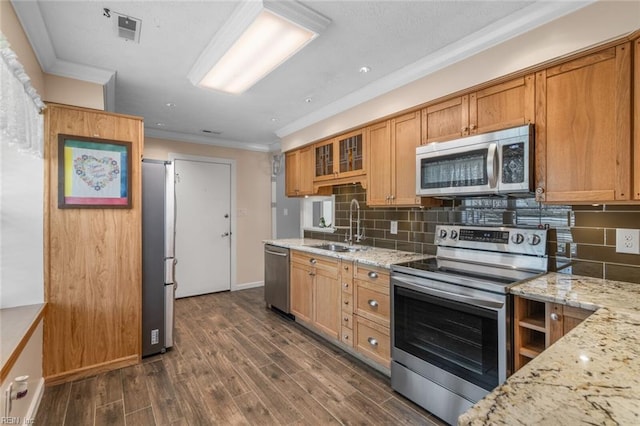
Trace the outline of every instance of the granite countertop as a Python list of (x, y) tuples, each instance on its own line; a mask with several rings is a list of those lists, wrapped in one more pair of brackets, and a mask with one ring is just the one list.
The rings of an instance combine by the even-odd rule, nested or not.
[[(264, 243), (297, 250), (303, 251), (320, 255), (353, 261), (363, 264), (389, 269), (392, 264), (422, 259), (427, 258), (432, 256), (417, 253), (395, 250), (372, 247), (368, 247), (364, 250), (353, 252), (337, 252), (316, 248), (311, 246), (332, 242), (316, 239), (289, 239), (263, 240)], [(342, 243), (336, 243), (342, 245), (347, 245)]]
[(564, 304), (597, 311), (582, 323), (515, 373), (504, 383), (458, 418), (458, 425), (515, 424), (561, 424), (565, 425), (584, 424), (640, 424), (640, 284), (629, 283), (565, 274), (550, 273), (512, 288), (511, 293), (533, 299)]

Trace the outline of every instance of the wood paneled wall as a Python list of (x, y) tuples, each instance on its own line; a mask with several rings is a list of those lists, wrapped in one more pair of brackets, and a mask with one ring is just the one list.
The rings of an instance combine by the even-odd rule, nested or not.
[[(44, 323), (44, 358), (43, 373), (48, 384), (64, 381), (139, 362), (141, 345), (141, 172), (140, 160), (143, 148), (143, 123), (141, 118), (107, 113), (96, 110), (50, 104), (45, 111), (45, 227), (44, 231), (45, 253), (45, 300), (49, 303)], [(58, 209), (58, 137), (60, 133), (81, 136), (132, 142), (131, 194), (133, 207), (129, 209)]]

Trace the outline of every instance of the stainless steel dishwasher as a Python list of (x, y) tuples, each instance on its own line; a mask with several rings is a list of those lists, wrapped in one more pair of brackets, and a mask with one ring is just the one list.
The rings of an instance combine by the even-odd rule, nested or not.
[(290, 309), (289, 272), (289, 249), (267, 244), (265, 246), (265, 285), (264, 287), (265, 301), (268, 307), (275, 308), (288, 315)]

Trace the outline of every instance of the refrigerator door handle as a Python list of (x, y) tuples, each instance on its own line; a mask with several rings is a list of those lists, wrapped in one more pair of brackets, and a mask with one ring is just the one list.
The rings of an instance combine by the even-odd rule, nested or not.
[(174, 338), (173, 336), (175, 324), (174, 312), (175, 290), (175, 285), (171, 284), (165, 286), (165, 338), (164, 347), (167, 348), (173, 347), (174, 343)]
[(175, 265), (177, 264), (177, 260), (174, 258), (165, 258), (164, 265), (165, 272), (164, 277), (165, 284), (171, 284), (175, 283)]

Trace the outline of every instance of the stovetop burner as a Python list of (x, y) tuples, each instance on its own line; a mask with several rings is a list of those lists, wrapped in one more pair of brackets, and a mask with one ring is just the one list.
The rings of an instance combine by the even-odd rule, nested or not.
[(408, 274), (417, 277), (446, 282), (497, 293), (507, 293), (510, 286), (547, 271), (548, 261), (546, 247), (547, 230), (502, 227), (494, 228), (467, 226), (441, 226), (436, 227), (435, 243), (438, 247), (436, 257), (392, 265), (392, 272)]

